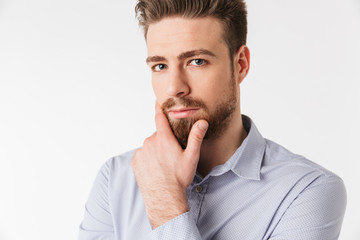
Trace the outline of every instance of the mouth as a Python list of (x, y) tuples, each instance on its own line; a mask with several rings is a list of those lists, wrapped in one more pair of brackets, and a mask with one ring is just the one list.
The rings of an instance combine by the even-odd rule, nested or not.
[(177, 119), (187, 118), (190, 117), (196, 113), (199, 109), (200, 108), (182, 108), (180, 109), (173, 109), (168, 111), (168, 113), (169, 117)]

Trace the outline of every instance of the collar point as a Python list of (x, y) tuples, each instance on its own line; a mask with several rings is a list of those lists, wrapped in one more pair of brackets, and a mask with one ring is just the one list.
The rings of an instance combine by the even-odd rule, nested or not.
[(241, 173), (241, 171), (232, 170), (232, 172), (238, 176), (238, 177), (248, 180), (261, 181), (261, 177), (259, 173), (255, 173), (251, 174), (251, 173), (249, 174)]

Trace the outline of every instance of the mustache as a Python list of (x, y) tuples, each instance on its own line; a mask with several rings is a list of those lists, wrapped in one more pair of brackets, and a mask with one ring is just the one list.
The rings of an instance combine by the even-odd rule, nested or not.
[(162, 111), (165, 113), (171, 108), (177, 105), (180, 105), (186, 107), (196, 107), (200, 108), (207, 109), (207, 108), (204, 102), (198, 99), (197, 99), (190, 97), (179, 97), (181, 98), (176, 98), (176, 101), (174, 98), (170, 98), (165, 101), (161, 106)]

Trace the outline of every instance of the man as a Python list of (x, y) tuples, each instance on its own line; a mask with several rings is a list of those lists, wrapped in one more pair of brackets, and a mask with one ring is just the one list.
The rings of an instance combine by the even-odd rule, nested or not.
[(152, 82), (157, 101), (155, 105), (156, 132), (145, 140), (141, 148), (110, 159), (100, 170), (86, 206), (85, 216), (80, 228), (80, 239), (243, 239), (292, 239), (338, 239), (346, 204), (346, 194), (342, 180), (332, 173), (298, 155), (292, 153), (275, 143), (263, 138), (252, 121), (240, 113), (240, 84), (249, 71), (250, 55), (246, 43), (247, 24), (245, 3), (241, 0), (139, 0), (136, 9), (140, 24), (144, 29), (148, 52), (147, 63), (152, 71)]

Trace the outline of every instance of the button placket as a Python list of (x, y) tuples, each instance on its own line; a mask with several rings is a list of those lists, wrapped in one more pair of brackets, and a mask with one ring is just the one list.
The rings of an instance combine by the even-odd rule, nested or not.
[(194, 197), (195, 198), (197, 203), (196, 206), (197, 206), (196, 210), (194, 209), (193, 208), (196, 218), (196, 222), (198, 222), (200, 215), (202, 204), (207, 191), (207, 184), (204, 184), (204, 181), (202, 184), (195, 185), (192, 189)]

